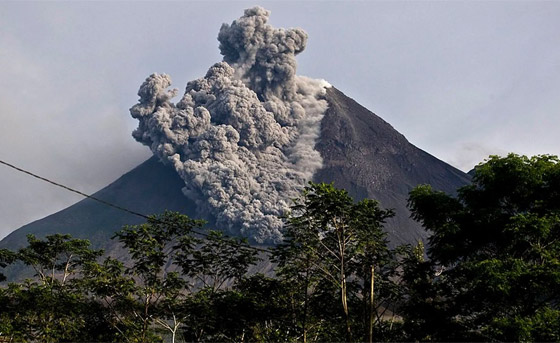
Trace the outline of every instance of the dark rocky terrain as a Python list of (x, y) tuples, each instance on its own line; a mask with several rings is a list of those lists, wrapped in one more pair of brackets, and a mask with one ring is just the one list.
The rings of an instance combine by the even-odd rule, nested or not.
[[(470, 177), (466, 174), (432, 156), (411, 144), (389, 124), (333, 87), (326, 92), (329, 108), (322, 122), (321, 136), (316, 146), (324, 159), (324, 167), (315, 174), (315, 181), (334, 182), (336, 187), (344, 188), (357, 200), (367, 197), (379, 200), (383, 208), (394, 208), (397, 214), (385, 227), (393, 244), (408, 242), (412, 243), (426, 235), (420, 225), (412, 220), (406, 206), (408, 192), (418, 184), (431, 184), (434, 188), (452, 193), (459, 187), (469, 182)], [(181, 193), (183, 182), (175, 172), (152, 157), (94, 195), (95, 197), (139, 213), (147, 214), (160, 213), (167, 209), (185, 213), (196, 219), (195, 205)], [(0, 248), (16, 249), (26, 244), (26, 235), (32, 233), (40, 237), (55, 233), (68, 233), (75, 237), (90, 239), (96, 248), (104, 248), (110, 252), (118, 254), (116, 245), (110, 239), (114, 232), (126, 224), (135, 224), (143, 222), (143, 218), (107, 206), (89, 199), (85, 199), (55, 214), (21, 227), (0, 241)]]
[(322, 122), (321, 140), (315, 145), (324, 159), (324, 166), (315, 176), (317, 181), (334, 182), (336, 187), (346, 189), (356, 199), (371, 198), (379, 200), (383, 208), (393, 208), (397, 215), (385, 226), (393, 243), (414, 243), (418, 238), (425, 237), (425, 233), (419, 224), (410, 219), (410, 213), (406, 206), (409, 190), (420, 184), (430, 184), (436, 189), (452, 194), (460, 187), (470, 182), (470, 176), (409, 143), (406, 138), (385, 121), (338, 90), (333, 87), (327, 90), (328, 109)]

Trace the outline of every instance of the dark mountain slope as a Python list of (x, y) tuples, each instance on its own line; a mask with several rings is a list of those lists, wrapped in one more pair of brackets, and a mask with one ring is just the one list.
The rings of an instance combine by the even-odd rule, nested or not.
[[(149, 214), (160, 213), (167, 209), (184, 213), (194, 217), (194, 211), (195, 205), (186, 198), (182, 193), (183, 182), (172, 169), (165, 166), (154, 157), (152, 157), (114, 182), (93, 195), (95, 197), (142, 214)], [(26, 243), (26, 234), (32, 233), (41, 237), (49, 234), (60, 233), (69, 233), (75, 237), (90, 239), (96, 248), (102, 247), (107, 249), (111, 235), (124, 225), (144, 222), (143, 218), (105, 205), (90, 199), (85, 199), (61, 211), (26, 225), (15, 231), (0, 241), (0, 248), (16, 249)]]
[[(337, 187), (346, 188), (355, 199), (369, 197), (378, 199), (384, 208), (394, 208), (398, 215), (386, 225), (393, 243), (412, 242), (425, 235), (419, 225), (410, 219), (406, 204), (409, 190), (419, 184), (427, 183), (445, 192), (454, 192), (456, 188), (469, 182), (469, 177), (465, 174), (410, 144), (404, 137), (383, 120), (336, 89), (332, 88), (327, 91), (329, 108), (322, 122), (321, 138), (316, 146), (324, 159), (324, 167), (316, 174), (315, 181), (334, 182)], [(173, 170), (151, 158), (93, 196), (143, 214), (161, 213), (166, 209), (185, 213), (194, 218), (199, 218), (194, 211), (195, 207), (181, 192), (183, 182)], [(15, 249), (25, 244), (25, 237), (29, 232), (39, 236), (55, 233), (69, 233), (75, 237), (90, 239), (96, 248), (115, 249), (114, 244), (109, 240), (113, 233), (124, 225), (140, 223), (144, 219), (87, 199), (50, 216), (27, 225), (15, 231), (0, 242), (0, 248)]]
[(324, 159), (324, 166), (315, 176), (316, 180), (328, 182), (333, 181), (337, 187), (347, 189), (355, 199), (372, 198), (379, 200), (384, 208), (394, 208), (397, 215), (386, 226), (393, 243), (410, 243), (425, 235), (419, 224), (409, 218), (410, 214), (406, 206), (409, 190), (420, 184), (430, 184), (436, 189), (453, 194), (457, 188), (468, 183), (470, 179), (468, 175), (436, 158), (411, 144), (389, 124), (332, 86), (327, 92), (329, 107), (322, 122), (321, 138), (316, 147)]

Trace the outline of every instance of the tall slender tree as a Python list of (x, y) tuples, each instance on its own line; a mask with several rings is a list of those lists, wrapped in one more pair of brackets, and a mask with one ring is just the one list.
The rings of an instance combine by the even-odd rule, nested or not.
[[(388, 255), (387, 241), (381, 227), (385, 220), (393, 215), (393, 211), (381, 209), (376, 201), (367, 199), (355, 203), (345, 190), (336, 189), (332, 184), (318, 183), (311, 183), (304, 190), (301, 197), (296, 199), (286, 219), (286, 234), (287, 242), (279, 247), (277, 258), (279, 265), (279, 274), (295, 279), (302, 288), (304, 303), (302, 322), (303, 339), (307, 340), (309, 297), (322, 285), (328, 284), (338, 290), (338, 296), (345, 334), (343, 337), (348, 341), (352, 341), (352, 319), (350, 305), (350, 298), (356, 295), (351, 290), (350, 284), (361, 278), (371, 283), (375, 274), (371, 271), (380, 266), (375, 265)], [(361, 297), (366, 296), (371, 289), (363, 287)], [(371, 293), (367, 298), (371, 300), (373, 305), (374, 297)], [(371, 318), (371, 311), (367, 316), (369, 323)]]

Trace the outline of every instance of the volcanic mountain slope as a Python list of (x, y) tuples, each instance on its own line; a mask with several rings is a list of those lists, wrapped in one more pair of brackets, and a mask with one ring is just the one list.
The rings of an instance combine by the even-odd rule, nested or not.
[(316, 146), (324, 160), (324, 165), (315, 175), (315, 181), (334, 182), (336, 187), (346, 189), (354, 199), (372, 198), (379, 200), (383, 208), (393, 208), (397, 213), (385, 226), (392, 244), (411, 243), (427, 236), (420, 224), (412, 220), (406, 205), (409, 191), (419, 184), (429, 184), (436, 189), (452, 194), (460, 187), (470, 182), (470, 176), (431, 155), (409, 143), (406, 138), (385, 121), (336, 89), (332, 87), (327, 89), (326, 97), (329, 105), (322, 122), (320, 139)]
[[(426, 235), (420, 225), (412, 220), (406, 206), (408, 192), (417, 184), (430, 184), (436, 189), (452, 193), (459, 187), (469, 182), (469, 176), (412, 145), (389, 124), (332, 86), (327, 89), (326, 97), (329, 107), (322, 120), (320, 137), (315, 147), (323, 158), (323, 166), (314, 176), (315, 181), (334, 182), (336, 187), (344, 188), (357, 200), (368, 197), (380, 200), (382, 207), (395, 209), (396, 217), (389, 221), (385, 227), (393, 244), (414, 242)], [(198, 218), (195, 204), (182, 194), (183, 181), (172, 168), (164, 165), (152, 157), (108, 186), (94, 194), (95, 197), (139, 213), (151, 214), (169, 210), (185, 213), (194, 218)], [(75, 237), (90, 239), (96, 248), (104, 248), (110, 251), (117, 248), (110, 237), (125, 224), (136, 224), (142, 222), (142, 218), (89, 199), (85, 199), (55, 214), (21, 227), (0, 241), (0, 248), (16, 249), (26, 244), (26, 235), (31, 233), (40, 237), (55, 233), (67, 233)]]
[[(191, 211), (196, 207), (182, 194), (181, 189), (184, 183), (171, 168), (167, 168), (154, 157), (152, 157), (93, 195), (94, 197), (136, 212), (149, 214), (160, 213), (166, 210), (177, 211), (193, 216), (197, 215)], [(111, 236), (124, 225), (132, 225), (144, 222), (144, 218), (106, 205), (91, 199), (85, 199), (63, 210), (24, 226), (13, 232), (0, 242), (0, 248), (16, 249), (26, 244), (26, 234), (33, 234), (39, 237), (57, 233), (70, 234), (74, 237), (89, 239), (95, 248), (111, 248)]]

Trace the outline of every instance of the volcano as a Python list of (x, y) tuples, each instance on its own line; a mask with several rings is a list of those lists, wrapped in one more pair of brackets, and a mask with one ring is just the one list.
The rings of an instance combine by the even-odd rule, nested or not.
[(130, 110), (131, 116), (138, 120), (138, 128), (131, 134), (135, 140), (149, 147), (154, 156), (97, 193), (93, 197), (122, 208), (111, 207), (89, 198), (52, 215), (18, 229), (1, 241), (0, 246), (14, 249), (25, 245), (25, 236), (31, 233), (39, 237), (56, 233), (66, 233), (78, 238), (89, 238), (94, 247), (118, 254), (118, 246), (109, 238), (124, 225), (137, 224), (145, 220), (132, 212), (148, 215), (169, 210), (208, 220), (210, 227), (224, 231), (230, 235), (246, 237), (255, 244), (276, 244), (282, 241), (283, 223), (281, 217), (309, 180), (332, 183), (337, 187), (346, 189), (355, 200), (370, 198), (379, 200), (382, 207), (394, 209), (397, 215), (385, 224), (391, 244), (413, 243), (427, 235), (411, 218), (406, 206), (409, 190), (420, 184), (430, 184), (436, 189), (450, 193), (469, 182), (469, 176), (412, 145), (389, 124), (324, 81), (296, 75), (296, 56), (304, 50), (308, 36), (302, 29), (277, 29), (267, 23), (270, 12), (260, 7), (246, 9), (242, 17), (229, 24), (223, 24), (218, 34), (219, 48), (224, 60), (212, 65), (204, 77), (188, 82), (183, 97), (174, 103), (178, 90), (169, 88), (172, 84), (170, 75), (153, 73), (143, 82), (138, 92), (139, 100)]
[[(323, 167), (314, 175), (314, 181), (332, 183), (337, 187), (346, 189), (355, 200), (370, 198), (379, 200), (382, 207), (394, 209), (397, 215), (386, 223), (385, 229), (392, 244), (413, 243), (427, 235), (418, 222), (413, 221), (406, 206), (409, 190), (420, 184), (430, 184), (435, 189), (453, 194), (458, 187), (468, 184), (471, 180), (468, 175), (425, 152), (410, 143), (388, 123), (332, 86), (327, 90), (326, 97), (329, 106), (322, 120), (320, 137), (315, 146), (323, 158)], [(139, 213), (148, 214), (160, 213), (166, 210), (178, 211), (197, 219), (196, 205), (181, 192), (184, 182), (172, 168), (158, 161), (157, 157), (152, 157), (92, 196)], [(56, 233), (67, 233), (75, 237), (89, 239), (96, 248), (105, 248), (110, 252), (117, 248), (110, 237), (124, 225), (141, 223), (145, 219), (89, 199), (85, 199), (61, 211), (17, 229), (0, 242), (0, 248), (14, 249), (26, 245), (26, 234), (34, 234), (39, 237)]]

